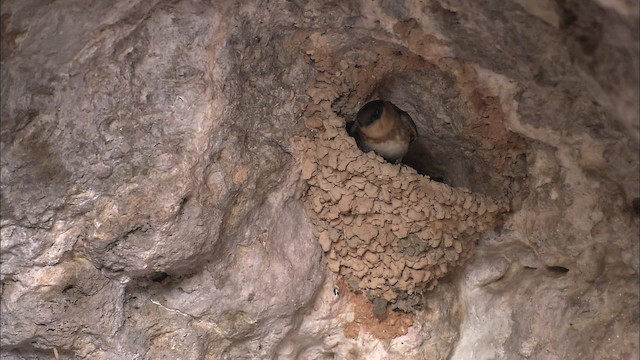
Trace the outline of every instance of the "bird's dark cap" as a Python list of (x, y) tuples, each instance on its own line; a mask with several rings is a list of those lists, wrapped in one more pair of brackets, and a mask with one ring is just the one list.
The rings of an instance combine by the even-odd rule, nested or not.
[(383, 112), (385, 103), (383, 100), (375, 100), (367, 103), (359, 110), (357, 115), (356, 120), (360, 126), (365, 127), (370, 125), (380, 118)]

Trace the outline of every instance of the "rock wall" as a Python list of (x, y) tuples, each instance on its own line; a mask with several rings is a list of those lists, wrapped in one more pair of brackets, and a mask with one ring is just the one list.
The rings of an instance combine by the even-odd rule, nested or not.
[[(297, 359), (625, 359), (638, 357), (639, 240), (639, 3), (633, 0), (468, 1), (464, 0), (311, 2), (299, 1), (244, 2), (28, 0), (2, 3), (0, 171), (1, 350), (3, 359), (77, 358), (86, 359)], [(379, 170), (362, 171), (364, 195), (378, 199), (385, 180), (367, 175), (385, 173), (401, 179), (396, 196), (410, 198), (413, 189), (423, 189), (426, 196), (448, 193), (483, 199), (492, 216), (509, 208), (498, 219), (482, 219), (472, 240), (458, 244), (467, 261), (462, 267), (441, 269), (439, 284), (428, 291), (414, 291), (413, 312), (393, 311), (384, 301), (398, 301), (383, 292), (366, 295), (373, 282), (353, 284), (334, 274), (338, 251), (333, 244), (331, 218), (321, 218), (327, 234), (317, 232), (318, 219), (304, 210), (313, 209), (319, 190), (308, 181), (347, 158)], [(342, 127), (367, 100), (380, 97), (393, 101), (415, 119), (420, 136), (402, 165), (390, 165), (372, 155), (362, 155)], [(306, 155), (301, 149), (336, 148), (342, 152), (336, 160)], [(428, 224), (433, 212), (423, 214), (414, 230), (435, 230)], [(373, 265), (363, 279), (390, 278), (371, 275), (382, 268)], [(414, 283), (426, 290), (433, 284), (423, 279)], [(423, 204), (425, 209), (437, 209), (438, 199)], [(445, 247), (458, 253), (453, 236)], [(362, 222), (380, 226), (363, 212)], [(395, 210), (410, 217), (405, 203)], [(456, 229), (461, 225), (454, 215), (449, 226)], [(310, 172), (309, 159), (322, 166)], [(391, 256), (389, 268), (399, 263)]]

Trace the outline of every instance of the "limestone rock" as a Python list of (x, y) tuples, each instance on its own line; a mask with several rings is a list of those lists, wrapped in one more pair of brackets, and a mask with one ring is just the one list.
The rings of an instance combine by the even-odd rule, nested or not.
[[(639, 182), (639, 1), (582, 0), (284, 1), (252, 1), (2, 1), (0, 163), (0, 343), (3, 359), (295, 359), (489, 359), (615, 359), (638, 358)], [(402, 165), (387, 164), (373, 153), (363, 154), (342, 127), (366, 101), (376, 98), (389, 99), (412, 116), (420, 134)]]

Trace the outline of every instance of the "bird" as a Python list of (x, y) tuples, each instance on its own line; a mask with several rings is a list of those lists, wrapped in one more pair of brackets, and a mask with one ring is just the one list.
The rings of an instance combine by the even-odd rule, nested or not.
[(373, 151), (384, 158), (388, 162), (396, 164), (400, 162), (407, 152), (410, 144), (418, 137), (417, 127), (410, 115), (389, 101), (381, 100), (374, 100), (365, 104), (358, 112), (354, 121), (346, 123), (346, 129), (349, 135), (355, 139), (358, 146), (364, 153)]

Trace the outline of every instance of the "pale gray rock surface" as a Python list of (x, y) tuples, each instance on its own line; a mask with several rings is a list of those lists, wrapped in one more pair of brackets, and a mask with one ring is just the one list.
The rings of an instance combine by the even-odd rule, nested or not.
[[(6, 359), (72, 359), (293, 359), (638, 359), (639, 183), (639, 56), (638, 0), (392, 1), (289, 2), (93, 1), (27, 1), (2, 2), (1, 131), (1, 253), (1, 352)], [(486, 234), (465, 266), (425, 296), (425, 309), (416, 313), (406, 335), (381, 340), (362, 327), (355, 338), (345, 335), (345, 326), (358, 318), (352, 297), (334, 291), (339, 285), (328, 270), (301, 201), (305, 188), (290, 139), (313, 132), (311, 105), (323, 106), (348, 119), (373, 92), (387, 96), (412, 115), (421, 133), (420, 143), (432, 166), (450, 183), (495, 197), (508, 196), (512, 209), (501, 228)], [(472, 114), (485, 114), (491, 126), (483, 143), (467, 121)], [(333, 103), (311, 104), (314, 92), (335, 92)], [(507, 161), (505, 151), (515, 149), (525, 155)], [(509, 138), (505, 147), (492, 141)], [(513, 134), (496, 136), (504, 128)]]

